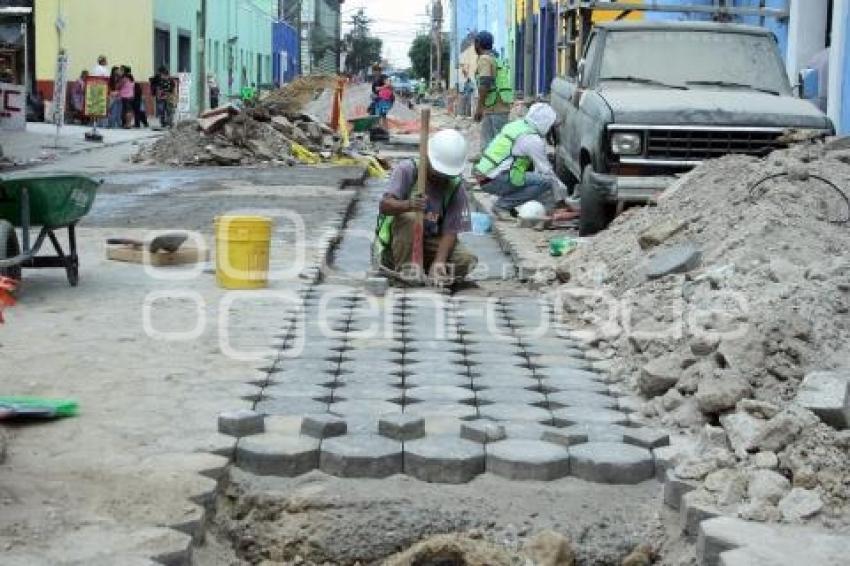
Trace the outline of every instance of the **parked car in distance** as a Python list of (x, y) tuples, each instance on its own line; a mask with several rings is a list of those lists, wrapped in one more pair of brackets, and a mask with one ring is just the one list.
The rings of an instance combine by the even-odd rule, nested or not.
[(400, 73), (398, 74), (391, 75), (391, 80), (394, 90), (398, 95), (411, 96), (414, 91), (414, 85), (407, 74)]
[(683, 173), (709, 159), (731, 154), (763, 156), (783, 145), (778, 138), (789, 128), (835, 132), (830, 119), (811, 103), (794, 96), (774, 35), (766, 29), (732, 24), (681, 22), (612, 22), (597, 25), (589, 35), (576, 77), (558, 77), (552, 83), (552, 103), (562, 121), (557, 132), (556, 168), (569, 186), (578, 188), (582, 212), (579, 231), (586, 236), (605, 229), (621, 208), (632, 203), (647, 203)]

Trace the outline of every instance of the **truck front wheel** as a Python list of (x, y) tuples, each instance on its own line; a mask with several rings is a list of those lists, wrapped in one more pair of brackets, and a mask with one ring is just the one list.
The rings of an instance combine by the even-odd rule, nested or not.
[(615, 217), (615, 207), (607, 201), (605, 193), (603, 189), (594, 185), (591, 181), (590, 176), (592, 169), (589, 165), (583, 169), (582, 181), (579, 187), (580, 199), (580, 213), (579, 232), (581, 236), (591, 236), (605, 229)]

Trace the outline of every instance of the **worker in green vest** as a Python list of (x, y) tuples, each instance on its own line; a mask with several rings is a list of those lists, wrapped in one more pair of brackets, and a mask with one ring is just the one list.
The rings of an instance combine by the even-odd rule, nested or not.
[(498, 58), (493, 51), (494, 38), (492, 34), (486, 31), (482, 31), (476, 36), (474, 45), (478, 58), (476, 75), (478, 82), (479, 97), (474, 118), (481, 123), (480, 134), (480, 146), (482, 152), (507, 123), (514, 98), (511, 73), (506, 63)]
[(425, 194), (420, 197), (415, 194), (421, 164), (414, 160), (402, 160), (394, 169), (380, 204), (373, 257), (381, 266), (414, 280), (421, 279), (421, 273), (414, 273), (415, 269), (411, 264), (414, 228), (420, 211), (423, 215), (423, 233), (424, 269), (434, 282), (443, 286), (448, 286), (466, 277), (476, 266), (478, 258), (459, 242), (458, 235), (471, 229), (469, 206), (462, 175), (466, 160), (468, 147), (465, 139), (457, 130), (441, 130), (430, 138), (428, 149), (428, 179)]
[(548, 159), (546, 149), (546, 137), (557, 121), (557, 115), (550, 105), (542, 103), (532, 105), (525, 117), (507, 124), (487, 147), (474, 169), (474, 174), (483, 191), (499, 197), (494, 209), (494, 214), (501, 219), (516, 215), (516, 208), (532, 200), (540, 202), (549, 210), (567, 198), (567, 188), (554, 171)]

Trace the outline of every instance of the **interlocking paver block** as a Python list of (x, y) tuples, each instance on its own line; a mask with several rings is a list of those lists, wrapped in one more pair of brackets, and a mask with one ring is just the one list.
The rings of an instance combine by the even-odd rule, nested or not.
[(568, 447), (587, 442), (588, 438), (586, 431), (582, 430), (576, 430), (576, 427), (561, 428), (551, 427), (551, 430), (544, 431), (541, 437), (541, 440)]
[(548, 394), (548, 400), (551, 406), (568, 407), (582, 407), (608, 409), (616, 409), (618, 405), (617, 398), (609, 395), (587, 391), (559, 391)]
[(474, 420), (476, 421), (466, 422), (461, 425), (460, 432), (461, 438), (481, 444), (496, 442), (505, 439), (507, 436), (504, 424), (502, 424), (487, 420)]
[(264, 432), (264, 419), (263, 415), (255, 411), (247, 409), (240, 409), (242, 410), (231, 411), (220, 413), (218, 417), (218, 429), (220, 433), (236, 437), (241, 437), (260, 433)]
[(263, 390), (263, 399), (283, 399), (295, 397), (306, 397), (325, 402), (330, 398), (332, 392), (331, 389), (320, 385), (300, 384), (286, 384), (278, 385), (276, 384)]
[(813, 412), (825, 423), (839, 430), (850, 428), (850, 374), (844, 370), (834, 372), (813, 372), (805, 376), (796, 398), (797, 403)]
[(441, 386), (468, 387), (471, 382), (470, 378), (466, 375), (454, 374), (428, 375), (427, 373), (418, 374), (414, 373), (412, 374), (406, 374), (403, 379), (404, 386), (408, 388), (431, 386)]
[(345, 420), (329, 413), (306, 415), (302, 420), (300, 432), (303, 435), (319, 439), (324, 439), (344, 435), (347, 431), (347, 424)]
[(518, 373), (514, 375), (494, 375), (489, 373), (485, 374), (480, 374), (474, 371), (472, 373), (472, 377), (473, 383), (476, 389), (482, 389), (504, 387), (518, 387), (536, 391), (540, 391), (540, 380), (534, 378), (530, 371), (526, 370), (522, 373)]
[(329, 411), (334, 414), (342, 417), (346, 417), (352, 415), (365, 415), (372, 416), (376, 418), (385, 415), (393, 414), (402, 412), (401, 406), (387, 401), (365, 400), (356, 400), (352, 401), (346, 401), (336, 402), (329, 405)]
[(618, 425), (610, 425), (603, 423), (583, 423), (558, 429), (566, 434), (575, 435), (585, 435), (588, 442), (606, 442), (623, 443), (625, 434), (627, 427)]
[(487, 445), (486, 466), (487, 471), (508, 479), (548, 481), (564, 477), (569, 474), (570, 468), (569, 452), (565, 447), (543, 441), (518, 439), (514, 440), (509, 439)]
[(385, 416), (380, 419), (378, 423), (378, 431), (381, 435), (397, 441), (404, 442), (415, 440), (425, 436), (425, 419), (407, 414), (395, 414)]
[(668, 433), (660, 429), (645, 427), (626, 427), (624, 437), (625, 443), (645, 448), (652, 449), (670, 445), (670, 438)]
[(568, 426), (585, 423), (599, 423), (617, 425), (625, 425), (629, 422), (626, 414), (618, 411), (603, 408), (583, 407), (567, 407), (553, 411), (556, 424), (563, 426)]
[(405, 393), (405, 399), (409, 402), (419, 401), (424, 402), (442, 402), (461, 403), (470, 402), (475, 399), (475, 394), (471, 389), (461, 387), (429, 385), (407, 389)]
[(482, 444), (450, 436), (430, 436), (425, 438), (406, 443), (404, 449), (404, 469), (406, 474), (426, 482), (459, 484), (468, 482), (478, 475), (484, 472), (484, 449)]
[(411, 415), (425, 418), (436, 417), (451, 417), (466, 420), (474, 418), (477, 416), (476, 408), (470, 405), (457, 403), (447, 403), (423, 402), (421, 403), (413, 403), (405, 406), (404, 412)]
[(382, 478), (402, 472), (402, 446), (400, 442), (376, 435), (347, 435), (328, 439), (322, 442), (320, 457), (320, 469), (326, 473), (340, 477), (361, 478)]
[(270, 475), (286, 477), (294, 477), (308, 472), (318, 467), (319, 453), (319, 440), (303, 436), (290, 436), (268, 433), (242, 438), (238, 444), (236, 454), (236, 463), (243, 470), (259, 475)]
[(486, 418), (497, 421), (528, 421), (546, 424), (552, 424), (552, 413), (545, 409), (519, 403), (497, 403), (493, 404), (479, 406), (479, 413), (482, 418)]
[(598, 381), (584, 378), (549, 378), (545, 377), (540, 379), (542, 389), (548, 393), (555, 393), (565, 391), (577, 391), (592, 392), (602, 394), (609, 394), (609, 389), (607, 385)]
[(308, 397), (289, 397), (281, 399), (267, 399), (257, 403), (255, 410), (263, 414), (284, 416), (291, 415), (301, 415), (311, 413), (321, 413), (326, 411), (328, 407), (327, 403), (316, 401)]
[(583, 479), (600, 483), (621, 484), (636, 484), (653, 477), (654, 473), (653, 459), (649, 450), (630, 445), (618, 443), (591, 442), (570, 448), (570, 462), (572, 474)]
[(335, 389), (333, 399), (335, 403), (343, 400), (354, 401), (373, 400), (388, 401), (394, 403), (400, 403), (403, 397), (403, 389), (389, 385), (376, 385), (347, 383), (345, 386)]
[(542, 406), (546, 404), (547, 400), (546, 396), (539, 392), (519, 387), (495, 387), (482, 390), (477, 393), (477, 400), (481, 403), (517, 403)]
[(672, 470), (665, 471), (663, 497), (664, 503), (669, 507), (676, 510), (680, 510), (681, 501), (685, 494), (695, 490), (699, 486), (695, 481), (685, 480), (676, 477)]

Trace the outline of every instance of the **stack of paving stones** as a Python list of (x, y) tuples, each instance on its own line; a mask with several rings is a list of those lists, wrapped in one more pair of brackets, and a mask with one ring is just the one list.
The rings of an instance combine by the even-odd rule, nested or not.
[[(382, 299), (368, 298), (356, 289), (313, 284), (303, 291), (304, 307), (288, 313), (278, 355), (270, 366), (253, 410), (230, 415), (222, 430), (239, 437), (235, 463), (246, 471), (262, 475), (295, 476), (317, 469), (338, 477), (381, 478), (401, 473), (432, 483), (465, 483), (486, 472), (512, 480), (552, 481), (570, 475), (594, 482), (625, 484), (638, 483), (655, 477), (654, 449), (670, 444), (664, 432), (636, 427), (608, 379), (585, 354), (583, 346), (569, 338), (569, 331), (556, 324), (552, 305), (538, 298), (456, 298), (430, 291), (393, 292)], [(299, 424), (291, 430), (265, 430), (264, 419), (288, 418)]]

